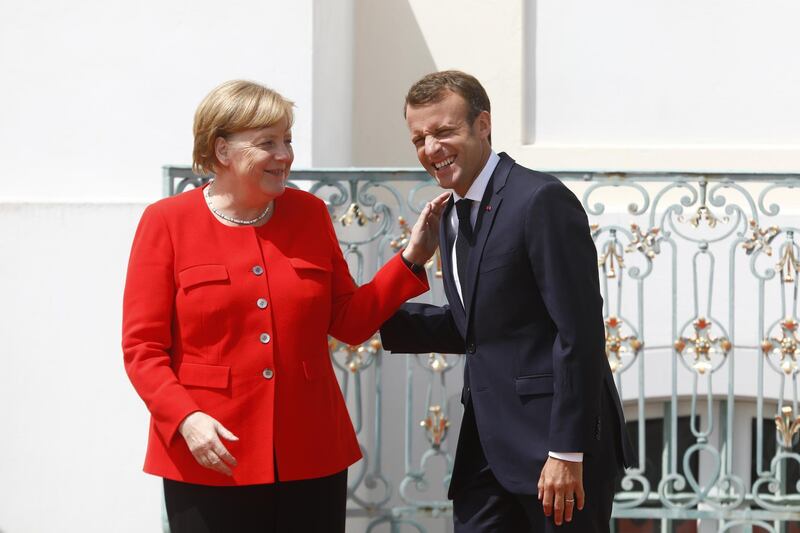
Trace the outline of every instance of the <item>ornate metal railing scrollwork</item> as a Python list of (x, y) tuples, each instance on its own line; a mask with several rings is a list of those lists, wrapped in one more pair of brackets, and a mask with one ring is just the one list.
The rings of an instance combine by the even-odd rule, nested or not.
[[(697, 520), (700, 532), (762, 531), (785, 533), (788, 522), (800, 520), (800, 481), (789, 477), (800, 468), (800, 406), (798, 402), (799, 350), (800, 243), (796, 242), (797, 219), (781, 213), (781, 191), (800, 188), (800, 174), (627, 173), (555, 172), (563, 181), (583, 188), (582, 198), (598, 253), (598, 274), (604, 302), (605, 352), (636, 436), (640, 462), (626, 470), (615, 498), (614, 518), (654, 520), (654, 528), (672, 532), (673, 521)], [(364, 520), (364, 531), (431, 531), (433, 518), (449, 519), (451, 506), (445, 495), (453, 464), (453, 439), (457, 436), (463, 356), (437, 353), (386, 357), (378, 334), (358, 347), (330, 340), (331, 356), (365, 456), (349, 473), (349, 517)], [(418, 169), (324, 169), (294, 171), (293, 183), (325, 200), (356, 281), (366, 282), (382, 263), (406, 246), (415, 217), (439, 190), (429, 176)], [(164, 194), (170, 196), (208, 181), (184, 167), (164, 167)], [(425, 301), (443, 303), (439, 254), (426, 265), (432, 288)], [(752, 476), (742, 456), (752, 448)], [(647, 457), (657, 433), (658, 458)]]

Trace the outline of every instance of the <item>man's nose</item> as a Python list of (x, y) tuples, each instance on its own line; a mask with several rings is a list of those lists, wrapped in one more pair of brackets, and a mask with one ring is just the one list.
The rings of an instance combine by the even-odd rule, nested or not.
[(430, 136), (425, 139), (425, 152), (428, 157), (435, 155), (441, 148), (441, 145), (435, 137)]

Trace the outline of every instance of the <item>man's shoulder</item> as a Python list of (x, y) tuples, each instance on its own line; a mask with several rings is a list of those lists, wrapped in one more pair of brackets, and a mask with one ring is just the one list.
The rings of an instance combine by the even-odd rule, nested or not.
[(580, 201), (572, 190), (561, 180), (552, 174), (528, 168), (506, 156), (504, 158), (511, 164), (504, 182), (502, 194), (507, 201), (521, 209), (527, 209), (534, 204), (540, 205), (544, 203), (552, 206), (563, 206), (564, 202), (574, 205), (581, 205)]
[(531, 180), (531, 183), (538, 185), (543, 185), (549, 183), (562, 183), (560, 179), (553, 175), (545, 172), (531, 169), (516, 163), (512, 169), (512, 173), (517, 172), (522, 175), (527, 179)]
[(554, 185), (558, 188), (562, 187), (566, 187), (561, 180), (554, 175), (528, 168), (515, 161), (510, 170), (506, 186), (511, 188), (515, 194), (527, 196), (537, 193), (541, 189), (549, 185)]

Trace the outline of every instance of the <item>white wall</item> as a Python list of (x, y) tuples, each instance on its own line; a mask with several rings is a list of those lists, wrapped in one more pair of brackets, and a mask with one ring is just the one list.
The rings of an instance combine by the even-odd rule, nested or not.
[(477, 76), (485, 86), (493, 102), (494, 140), (496, 146), (506, 150), (518, 144), (522, 126), (521, 117), (514, 116), (521, 107), (522, 2), (518, 0), (453, 0), (434, 2), (423, 0), (404, 0), (392, 2), (357, 1), (356, 66), (354, 124), (354, 164), (369, 166), (418, 166), (402, 113), (404, 98), (409, 87), (422, 76), (434, 71), (454, 68), (464, 70)]
[(535, 112), (529, 116), (528, 141), (545, 144), (569, 144), (613, 146), (729, 144), (739, 146), (745, 145), (800, 144), (800, 106), (796, 106), (796, 87), (800, 82), (800, 66), (794, 53), (800, 46), (800, 37), (795, 30), (800, 14), (800, 5), (790, 0), (780, 0), (758, 5), (746, 0), (706, 0), (695, 2), (613, 0), (597, 3), (574, 0), (538, 0), (534, 24), (537, 45), (525, 52), (534, 56)]
[[(411, 84), (424, 75), (438, 70), (409, 1), (379, 2), (372, 0), (356, 0), (355, 46), (354, 53), (355, 68), (353, 93), (355, 101), (353, 119), (353, 163), (358, 166), (383, 167), (396, 166), (419, 167), (403, 116), (403, 104), (406, 93)], [(431, 8), (435, 8), (436, 3), (429, 3)]]
[(312, 1), (238, 0), (223, 2), (200, 0), (155, 1), (90, 0), (79, 2), (0, 2), (0, 98), (4, 103), (0, 112), (0, 153), (5, 177), (0, 199), (56, 199), (60, 200), (155, 199), (160, 196), (160, 167), (165, 164), (187, 164), (191, 162), (192, 120), (197, 103), (215, 86), (228, 79), (245, 78), (268, 84), (298, 104), (295, 132), (297, 166), (307, 166), (311, 164), (312, 112)]
[(311, 165), (318, 168), (350, 166), (352, 162), (352, 135), (354, 56), (353, 50), (354, 34), (354, 0), (313, 0), (313, 25), (314, 33), (311, 88), (313, 93), (312, 128), (312, 158)]
[[(791, 25), (800, 17), (800, 7), (790, 0), (758, 4), (746, 1), (705, 0), (683, 4), (662, 0), (646, 3), (622, 0), (594, 4), (575, 0), (478, 0), (432, 2), (408, 0), (416, 24), (400, 24), (411, 57), (419, 57), (417, 34), (421, 34), (435, 70), (457, 68), (472, 73), (482, 81), (492, 99), (494, 144), (529, 166), (545, 170), (595, 169), (600, 170), (675, 170), (800, 172), (800, 139), (796, 125), (800, 119), (792, 94), (800, 75), (796, 54), (799, 38)], [(395, 118), (385, 118), (369, 143), (381, 146), (390, 160), (407, 161), (409, 148), (397, 142)], [(397, 79), (393, 60), (380, 65), (376, 60), (369, 71), (357, 75), (357, 84), (371, 85), (373, 79)], [(367, 92), (364, 99), (384, 107), (397, 105), (397, 95)], [(361, 52), (366, 58), (385, 53), (393, 35), (368, 41), (379, 45), (371, 51)], [(367, 38), (371, 29), (361, 30), (358, 38)]]
[(0, 309), (0, 362), (0, 425), (3, 435), (0, 445), (0, 528), (4, 533), (75, 532), (146, 532), (159, 530), (160, 494), (158, 480), (141, 472), (147, 433), (147, 411), (125, 376), (120, 347), (121, 297), (129, 247), (143, 204), (4, 204), (0, 204), (0, 248), (4, 251), (0, 269), (3, 305)]
[(800, 66), (795, 55), (800, 39), (793, 26), (800, 16), (800, 5), (790, 0), (756, 3), (745, 0), (704, 0), (692, 2), (613, 0), (595, 4), (574, 0), (532, 0), (526, 3), (524, 55), (526, 77), (523, 83), (526, 121), (518, 155), (547, 168), (595, 168), (622, 170), (692, 170), (797, 172), (800, 168), (800, 112), (793, 89), (800, 81)]

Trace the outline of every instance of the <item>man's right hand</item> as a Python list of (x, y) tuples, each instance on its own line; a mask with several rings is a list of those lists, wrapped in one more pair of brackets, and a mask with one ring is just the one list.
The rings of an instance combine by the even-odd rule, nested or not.
[(238, 441), (238, 438), (214, 418), (200, 411), (196, 411), (187, 416), (181, 423), (178, 429), (185, 440), (196, 461), (203, 466), (228, 476), (232, 475), (231, 467), (235, 467), (237, 463), (236, 459), (231, 455), (222, 443), (220, 437), (229, 441)]

